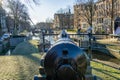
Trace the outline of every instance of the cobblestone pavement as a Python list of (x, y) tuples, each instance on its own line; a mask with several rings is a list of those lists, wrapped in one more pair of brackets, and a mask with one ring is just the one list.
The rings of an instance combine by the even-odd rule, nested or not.
[(0, 56), (0, 80), (32, 80), (35, 74), (38, 74), (38, 70), (39, 64), (40, 55), (38, 54), (33, 54), (29, 55), (20, 55), (6, 56)]

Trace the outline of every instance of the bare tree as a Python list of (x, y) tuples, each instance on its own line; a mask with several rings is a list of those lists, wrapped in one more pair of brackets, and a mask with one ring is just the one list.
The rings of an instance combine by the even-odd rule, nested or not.
[[(106, 17), (110, 18), (110, 23), (111, 21), (110, 26), (109, 29), (110, 27), (110, 32), (113, 33), (114, 27), (114, 21), (117, 16), (118, 16), (118, 12), (119, 10), (118, 9), (120, 8), (116, 7), (120, 5), (119, 4), (117, 1), (119, 0), (109, 0), (106, 2), (106, 0), (101, 0), (104, 4), (105, 2), (107, 3), (103, 5), (105, 6), (101, 7), (103, 9), (100, 11), (99, 12), (100, 15), (102, 13), (104, 17)], [(103, 13), (104, 11), (104, 15)]]
[(2, 33), (2, 28), (0, 24), (0, 37)]
[(64, 14), (65, 12), (66, 11), (62, 8), (61, 8), (56, 12), (59, 14)]
[(7, 5), (9, 9), (10, 13), (14, 20), (14, 31), (16, 35), (17, 31), (18, 27), (19, 29), (19, 24), (21, 20), (23, 20), (27, 15), (28, 17), (27, 9), (25, 5), (23, 4), (18, 0), (8, 0), (8, 5)]
[(34, 0), (32, 1), (36, 4), (39, 4), (39, 0)]
[(72, 28), (73, 22), (73, 14), (71, 12), (70, 6), (68, 6), (68, 7), (64, 9), (62, 8), (59, 9), (56, 14), (59, 18), (59, 23), (61, 27), (61, 29), (68, 29)]
[[(2, 27), (0, 22), (0, 37), (2, 33)], [(0, 10), (2, 7), (2, 0), (0, 0)], [(1, 18), (1, 14), (0, 16)]]
[(90, 26), (92, 27), (93, 26), (92, 22), (93, 24), (93, 20), (95, 13), (96, 8), (95, 1), (96, 0), (78, 0), (76, 1), (77, 5), (78, 5), (82, 8), (81, 9), (80, 11), (82, 12), (79, 12), (81, 16), (89, 25)]
[(53, 23), (53, 19), (48, 17), (47, 19), (46, 17), (46, 23)]
[(40, 0), (25, 0), (25, 2), (27, 2), (31, 7), (31, 3), (36, 3), (34, 4), (38, 5), (40, 4)]
[(2, 0), (0, 0), (0, 6), (2, 6)]
[[(110, 5), (109, 8), (105, 10), (106, 10), (108, 15), (111, 18), (111, 26), (110, 26), (110, 32), (113, 33), (113, 30), (114, 30), (114, 21), (117, 15), (117, 8), (116, 7), (117, 0), (111, 0), (109, 1), (108, 5)], [(111, 4), (111, 5), (110, 4)]]

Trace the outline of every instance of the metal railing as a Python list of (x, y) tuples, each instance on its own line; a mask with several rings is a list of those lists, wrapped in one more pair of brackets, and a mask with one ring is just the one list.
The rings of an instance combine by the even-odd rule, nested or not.
[[(69, 34), (70, 38), (77, 43), (78, 46), (83, 47), (88, 45), (91, 39), (92, 44), (94, 43), (95, 45), (95, 40), (101, 39), (105, 39), (109, 38), (109, 34), (90, 34), (92, 35), (86, 34)], [(50, 43), (51, 39), (52, 36), (54, 42), (56, 42), (57, 39), (58, 41), (58, 35), (60, 34), (42, 34), (43, 38), (42, 36), (42, 41), (44, 45), (43, 46), (45, 52), (45, 45), (46, 43)], [(89, 38), (90, 36), (91, 38), (90, 40)]]

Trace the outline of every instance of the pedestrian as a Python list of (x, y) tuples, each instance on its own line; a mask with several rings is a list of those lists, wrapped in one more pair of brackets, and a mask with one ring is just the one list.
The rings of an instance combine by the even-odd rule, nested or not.
[(87, 33), (92, 33), (92, 26), (91, 26), (87, 29)]
[(118, 23), (118, 26), (115, 26), (115, 33), (116, 35), (120, 35), (120, 23)]
[(87, 30), (88, 38), (91, 39), (92, 37), (92, 27), (90, 26)]
[(78, 34), (80, 34), (81, 30), (81, 28), (78, 28), (77, 33)]

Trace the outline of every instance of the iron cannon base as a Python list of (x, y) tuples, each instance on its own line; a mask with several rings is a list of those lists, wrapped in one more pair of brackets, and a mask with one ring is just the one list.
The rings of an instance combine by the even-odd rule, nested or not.
[[(44, 69), (41, 65), (39, 68), (39, 72), (40, 74), (39, 75), (35, 75), (34, 78), (34, 80), (47, 80), (46, 77), (44, 70)], [(91, 74), (86, 74), (85, 76), (85, 80), (103, 80), (101, 78), (95, 75)]]
[[(97, 76), (93, 75), (85, 75), (85, 80), (103, 80)], [(46, 77), (46, 75), (42, 75), (38, 74), (40, 75), (35, 75), (34, 78), (34, 80), (47, 80)]]

